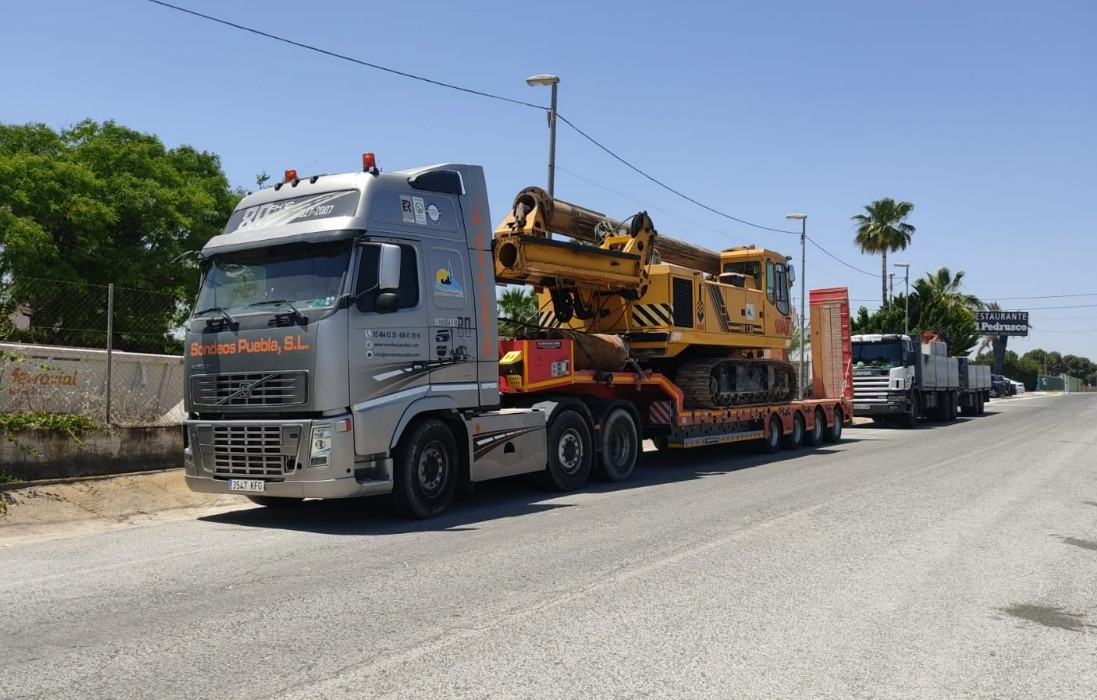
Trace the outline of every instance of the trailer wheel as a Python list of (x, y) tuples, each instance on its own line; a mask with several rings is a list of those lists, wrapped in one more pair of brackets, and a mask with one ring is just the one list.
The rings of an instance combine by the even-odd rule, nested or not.
[(764, 448), (765, 452), (770, 453), (777, 452), (780, 448), (782, 440), (782, 423), (780, 419), (776, 414), (772, 414), (767, 424), (768, 428), (765, 437)]
[(821, 408), (816, 408), (814, 413), (812, 429), (805, 437), (806, 444), (813, 446), (818, 446), (822, 444), (824, 440), (826, 429), (826, 423), (825, 414)]
[(833, 423), (826, 432), (825, 436), (826, 442), (836, 443), (841, 441), (843, 429), (843, 412), (841, 407), (837, 405), (834, 408), (834, 414)]
[(952, 392), (947, 392), (947, 410), (946, 421), (952, 422), (958, 419), (958, 395)]
[(784, 438), (783, 443), (785, 448), (793, 450), (798, 449), (803, 445), (804, 441), (805, 430), (804, 419), (801, 413), (797, 412), (793, 418), (792, 430)]
[(288, 508), (298, 506), (304, 502), (304, 498), (284, 497), (260, 496), (254, 496), (250, 495), (246, 497), (254, 503), (261, 506), (273, 508)]
[(622, 407), (612, 409), (602, 422), (600, 437), (600, 473), (607, 481), (618, 482), (627, 480), (631, 475), (638, 461), (640, 449), (640, 440), (639, 429), (631, 412)]
[(559, 491), (570, 491), (582, 487), (588, 479), (591, 471), (593, 453), (591, 431), (586, 420), (576, 410), (566, 409), (556, 414), (549, 427), (548, 434), (548, 454), (547, 475), (550, 486)]
[(394, 472), (394, 495), (399, 506), (408, 514), (418, 518), (429, 518), (441, 514), (452, 501), (457, 485), (459, 467), (455, 440), (448, 426), (439, 420), (429, 419), (420, 424), (411, 434), (402, 439)]
[(977, 415), (985, 415), (985, 397), (980, 393), (978, 400)]

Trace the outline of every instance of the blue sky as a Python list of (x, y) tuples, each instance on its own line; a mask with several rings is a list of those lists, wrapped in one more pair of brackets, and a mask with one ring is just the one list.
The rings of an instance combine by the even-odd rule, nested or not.
[[(561, 76), (559, 110), (584, 131), (653, 176), (721, 211), (774, 228), (789, 228), (785, 212), (807, 212), (809, 236), (860, 273), (808, 246), (807, 286), (848, 286), (852, 297), (874, 308), (880, 300), (880, 259), (858, 253), (849, 217), (875, 198), (891, 197), (915, 203), (913, 245), (893, 258), (911, 263), (911, 279), (942, 266), (965, 271), (965, 291), (1030, 314), (1034, 332), (1009, 344), (1018, 353), (1039, 347), (1097, 358), (1097, 250), (1093, 206), (1097, 187), (1097, 2), (750, 2), (640, 3), (630, 2), (422, 2), (175, 0), (176, 4), (385, 66), (545, 106), (550, 90), (525, 86), (526, 75), (548, 72)], [(354, 170), (367, 149), (389, 170), (447, 161), (481, 162), (487, 170), (493, 220), (498, 222), (521, 187), (546, 181), (547, 133), (544, 112), (447, 90), (290, 47), (137, 0), (8, 2), (0, 28), (0, 56), (5, 64), (0, 122), (40, 121), (59, 129), (89, 116), (157, 134), (169, 145), (187, 143), (219, 154), (233, 184), (254, 189), (255, 173), (296, 168), (301, 175)], [(622, 218), (646, 208), (662, 232), (716, 249), (749, 242), (799, 256), (798, 237), (757, 230), (704, 211), (631, 172), (561, 123), (558, 134), (556, 196)], [(1017, 297), (1088, 294), (1056, 300)]]

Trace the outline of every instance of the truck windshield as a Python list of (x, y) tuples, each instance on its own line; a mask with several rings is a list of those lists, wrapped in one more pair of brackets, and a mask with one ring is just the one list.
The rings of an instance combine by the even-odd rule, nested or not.
[(195, 309), (195, 315), (226, 312), (233, 315), (244, 313), (268, 313), (289, 310), (291, 305), (304, 312), (310, 309), (324, 309), (332, 307), (342, 292), (348, 270), (352, 241), (346, 240), (319, 244), (294, 244), (215, 255), (206, 262), (201, 287)]
[(852, 347), (852, 359), (854, 367), (888, 368), (902, 366), (902, 349), (900, 341), (887, 341), (878, 343), (860, 342), (853, 342)]

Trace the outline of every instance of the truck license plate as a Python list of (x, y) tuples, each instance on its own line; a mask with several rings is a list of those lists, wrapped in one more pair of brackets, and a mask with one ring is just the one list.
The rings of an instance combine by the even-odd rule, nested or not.
[(869, 404), (866, 404), (862, 403), (860, 404), (854, 404), (854, 410), (869, 410), (870, 408)]
[(265, 482), (261, 480), (246, 480), (234, 479), (229, 481), (229, 485), (230, 491), (249, 492), (264, 492), (265, 488)]

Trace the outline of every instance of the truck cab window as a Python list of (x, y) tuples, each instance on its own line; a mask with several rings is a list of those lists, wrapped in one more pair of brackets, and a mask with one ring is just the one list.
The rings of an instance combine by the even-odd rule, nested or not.
[(776, 299), (776, 306), (779, 313), (787, 315), (790, 309), (789, 302), (789, 294), (788, 271), (787, 266), (779, 263), (775, 267), (775, 280), (774, 280)]
[[(726, 283), (757, 290), (761, 290), (761, 264), (756, 261), (746, 261), (744, 262), (735, 262), (725, 263), (722, 270), (725, 275), (729, 275), (729, 279), (735, 280)], [(738, 284), (739, 279), (745, 284)]]
[[(377, 287), (380, 246), (371, 244), (360, 246), (360, 255), (357, 279), (355, 289), (355, 294), (362, 294), (357, 303), (358, 310), (364, 313), (374, 313), (376, 299), (381, 290)], [(397, 292), (399, 309), (416, 307), (419, 302), (419, 276), (415, 247), (401, 244), (401, 269), (400, 286)]]
[(774, 286), (775, 282), (774, 265), (772, 261), (767, 261), (766, 268), (766, 289), (767, 299), (771, 302), (775, 302)]

